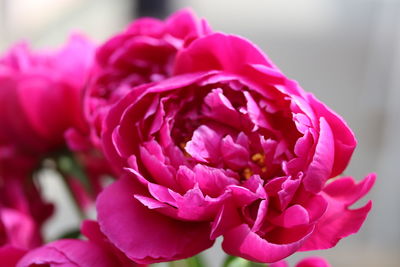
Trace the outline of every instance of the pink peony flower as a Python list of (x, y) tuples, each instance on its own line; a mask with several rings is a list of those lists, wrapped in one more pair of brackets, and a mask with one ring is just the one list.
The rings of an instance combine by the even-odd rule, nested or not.
[(85, 84), (94, 53), (94, 45), (82, 36), (74, 35), (61, 50), (49, 52), (32, 52), (26, 43), (22, 43), (14, 46), (0, 61), (0, 145), (12, 145), (23, 154), (40, 155), (56, 148), (64, 144), (64, 133), (69, 127), (83, 128), (84, 123), (80, 106), (82, 90)]
[[(190, 10), (185, 9), (175, 13), (164, 21), (153, 18), (144, 18), (138, 19), (128, 26), (126, 30), (113, 37), (100, 47), (96, 54), (97, 67), (87, 91), (85, 99), (86, 117), (90, 127), (84, 132), (77, 133), (76, 129), (68, 131), (68, 139), (71, 147), (80, 150), (90, 148), (92, 144), (98, 147), (101, 133), (103, 119), (110, 106), (122, 97), (133, 86), (164, 79), (171, 76), (175, 57), (178, 51), (200, 36), (208, 34), (210, 30), (206, 22), (195, 17)], [(83, 138), (89, 135), (91, 140)]]
[(374, 183), (375, 175), (371, 174), (358, 184), (350, 177), (328, 180), (342, 173), (349, 161), (356, 144), (355, 137), (343, 119), (310, 94), (302, 90), (297, 83), (286, 78), (260, 50), (244, 39), (232, 35), (212, 34), (193, 41), (177, 55), (172, 78), (132, 88), (121, 100), (111, 107), (104, 124), (102, 143), (107, 157), (115, 169), (126, 170), (119, 179), (100, 194), (97, 200), (98, 219), (101, 230), (111, 243), (131, 259), (140, 263), (149, 263), (174, 260), (192, 256), (210, 247), (218, 236), (223, 236), (222, 248), (229, 254), (260, 262), (276, 262), (300, 250), (324, 249), (334, 246), (340, 239), (358, 231), (371, 208), (371, 201), (359, 209), (348, 209), (352, 204), (367, 193)]
[(66, 136), (69, 147), (75, 151), (89, 178), (92, 188), (91, 192), (84, 192), (84, 190), (75, 190), (80, 193), (79, 195), (93, 200), (102, 189), (104, 177), (112, 177), (114, 173), (98, 149), (100, 148), (100, 138), (104, 116), (111, 105), (119, 100), (133, 86), (164, 79), (171, 75), (175, 57), (178, 51), (195, 39), (210, 32), (209, 28), (204, 20), (200, 20), (189, 10), (185, 9), (175, 13), (164, 21), (152, 18), (143, 18), (136, 20), (123, 31), (115, 36), (98, 48), (96, 55), (96, 67), (85, 95), (84, 103), (87, 126), (84, 130), (77, 128), (72, 128), (67, 131)]
[(90, 267), (94, 266), (105, 267), (109, 267), (120, 266), (118, 259), (95, 243), (88, 241), (72, 239), (65, 239), (52, 242), (29, 252), (17, 262), (16, 267), (22, 267), (47, 266), (55, 267), (62, 266), (71, 266)]
[(29, 250), (41, 244), (41, 237), (37, 225), (33, 219), (20, 211), (8, 208), (0, 207), (0, 258), (1, 266), (6, 267), (14, 267), (18, 260)]
[(0, 246), (8, 245), (22, 249), (30, 249), (35, 247), (41, 244), (41, 238), (36, 224), (32, 218), (25, 214), (17, 210), (1, 207), (0, 210), (0, 233), (1, 239)]
[(18, 154), (12, 147), (0, 147), (0, 207), (10, 208), (16, 210), (33, 218), (35, 222), (40, 226), (53, 212), (53, 205), (45, 201), (40, 194), (40, 187), (37, 186), (32, 179), (32, 172), (36, 166), (38, 159), (25, 155)]
[(324, 259), (320, 257), (309, 257), (302, 260), (298, 263), (297, 262), (296, 267), (330, 267), (331, 265)]
[[(310, 257), (303, 259), (296, 264), (295, 267), (330, 267), (331, 265), (324, 259), (320, 257)], [(289, 267), (289, 266), (286, 261), (283, 260), (278, 262), (270, 264), (269, 266), (272, 267)]]
[(84, 221), (82, 225), (82, 233), (90, 240), (66, 239), (61, 239), (30, 251), (14, 266), (19, 267), (31, 267), (44, 265), (53, 267), (60, 266), (71, 266), (90, 267), (94, 266), (105, 267), (112, 267), (116, 266), (125, 267), (139, 267), (144, 265), (139, 265), (129, 260), (119, 250), (114, 247), (100, 231), (96, 222), (92, 221)]

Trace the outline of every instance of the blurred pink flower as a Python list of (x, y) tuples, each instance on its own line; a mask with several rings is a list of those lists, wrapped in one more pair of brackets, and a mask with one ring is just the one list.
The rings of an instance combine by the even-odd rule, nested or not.
[[(204, 20), (199, 20), (188, 8), (175, 13), (163, 21), (153, 18), (141, 18), (134, 21), (122, 32), (112, 37), (97, 50), (96, 57), (97, 66), (86, 93), (85, 102), (85, 114), (90, 127), (83, 132), (72, 129), (68, 132), (68, 139), (71, 147), (80, 150), (93, 146), (98, 147), (104, 116), (111, 105), (119, 100), (133, 86), (161, 80), (171, 76), (176, 53), (195, 39), (211, 31)], [(90, 135), (89, 141), (84, 137)]]
[(145, 266), (143, 265), (139, 265), (125, 257), (126, 256), (113, 246), (101, 232), (97, 223), (89, 220), (83, 222), (82, 227), (82, 234), (86, 236), (89, 240), (85, 241), (76, 239), (63, 239), (52, 242), (30, 251), (14, 266), (19, 267), (32, 267), (40, 265), (48, 265), (53, 267), (62, 266), (71, 266), (90, 267), (94, 266), (99, 267), (113, 267), (117, 266), (122, 267), (134, 267)]
[(121, 100), (111, 107), (105, 120), (102, 144), (107, 157), (116, 170), (126, 170), (117, 181), (102, 192), (97, 201), (98, 221), (105, 236), (129, 258), (140, 263), (148, 263), (180, 259), (192, 256), (210, 247), (218, 236), (224, 236), (223, 249), (229, 254), (260, 262), (276, 262), (300, 250), (324, 249), (334, 246), (340, 239), (358, 231), (371, 208), (371, 201), (360, 209), (350, 210), (349, 206), (367, 193), (375, 182), (375, 175), (370, 175), (358, 184), (351, 177), (335, 179), (326, 185), (327, 181), (343, 172), (356, 145), (355, 137), (343, 119), (310, 94), (302, 90), (297, 83), (286, 78), (260, 50), (246, 40), (232, 35), (211, 34), (193, 41), (177, 54), (172, 78), (139, 86), (130, 90)]
[(31, 51), (26, 43), (17, 44), (6, 54), (0, 60), (0, 144), (14, 147), (23, 154), (30, 154), (34, 156), (41, 155), (59, 147), (64, 144), (64, 132), (71, 127), (80, 128), (84, 127), (81, 105), (81, 97), (91, 65), (95, 48), (93, 44), (82, 36), (73, 35), (64, 47), (56, 51)]
[[(331, 266), (324, 258), (318, 257), (310, 257), (303, 259), (296, 264), (295, 267), (331, 267)], [(289, 267), (288, 263), (285, 261), (283, 260), (278, 262), (270, 264), (269, 267)]]
[(22, 155), (16, 152), (13, 146), (0, 146), (0, 207), (14, 209), (25, 214), (30, 217), (40, 226), (53, 212), (53, 205), (46, 202), (41, 195), (39, 186), (35, 184), (32, 178), (32, 171), (36, 168), (38, 159), (27, 155)]
[(40, 245), (41, 243), (41, 237), (36, 222), (29, 216), (17, 210), (8, 208), (0, 207), (0, 262), (2, 267), (14, 267), (17, 261), (29, 250)]
[(29, 252), (17, 263), (16, 267), (50, 266), (54, 267), (63, 266), (71, 266), (90, 267), (94, 266), (99, 267), (109, 267), (120, 266), (118, 259), (95, 243), (88, 241), (73, 239), (62, 239), (47, 244)]

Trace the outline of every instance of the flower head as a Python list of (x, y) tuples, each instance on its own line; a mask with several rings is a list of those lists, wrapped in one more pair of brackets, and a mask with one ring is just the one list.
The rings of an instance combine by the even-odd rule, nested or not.
[[(306, 92), (295, 82), (288, 79), (254, 45), (239, 37), (217, 33), (199, 38), (178, 53), (172, 78), (135, 87), (110, 109), (105, 122), (102, 143), (107, 157), (115, 169), (126, 170), (121, 178), (102, 193), (97, 201), (98, 217), (103, 234), (130, 258), (141, 263), (148, 263), (189, 257), (209, 247), (219, 235), (225, 237), (222, 246), (227, 253), (260, 262), (275, 262), (299, 250), (327, 248), (335, 245), (338, 240), (358, 230), (371, 207), (371, 203), (357, 210), (347, 209), (352, 203), (368, 192), (376, 178), (372, 175), (357, 185), (351, 178), (338, 179), (326, 186), (327, 180), (336, 176), (344, 170), (356, 145), (354, 135), (342, 119), (312, 95)], [(322, 226), (329, 221), (334, 229)], [(347, 191), (336, 190), (346, 185)]]

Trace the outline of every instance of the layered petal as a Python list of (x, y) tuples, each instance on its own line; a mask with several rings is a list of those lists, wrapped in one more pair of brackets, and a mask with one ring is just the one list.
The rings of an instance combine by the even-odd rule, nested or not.
[(116, 266), (118, 262), (114, 256), (97, 245), (95, 243), (81, 240), (66, 239), (64, 240), (59, 240), (33, 250), (29, 252), (17, 263), (16, 267), (31, 267), (41, 265), (56, 267), (61, 266), (65, 267), (70, 266), (74, 266), (87, 267), (91, 266), (108, 267)]
[(143, 190), (139, 184), (128, 177), (124, 177), (105, 189), (100, 195), (97, 201), (98, 219), (102, 231), (113, 244), (122, 251), (131, 259), (140, 263), (151, 263), (163, 261), (168, 261), (180, 259), (195, 255), (201, 251), (210, 247), (214, 242), (209, 239), (210, 229), (208, 223), (185, 222), (172, 219), (151, 210), (144, 206), (137, 200), (133, 198), (133, 194), (143, 194)]
[(280, 244), (267, 241), (251, 230), (245, 223), (236, 227), (224, 234), (224, 239), (222, 246), (225, 252), (232, 255), (239, 256), (252, 261), (269, 263), (278, 261), (294, 253), (300, 248), (312, 231), (312, 229), (305, 234), (304, 237), (294, 242), (287, 242)]
[(366, 194), (367, 194), (374, 184), (376, 178), (375, 174), (370, 174), (360, 182), (356, 183), (353, 178), (349, 177), (340, 178), (333, 181), (326, 186), (323, 191), (324, 198), (328, 201), (328, 206), (326, 212), (317, 222), (315, 231), (300, 250), (328, 249), (336, 245), (339, 240), (347, 236), (358, 232), (366, 218), (372, 206), (372, 202), (370, 201), (362, 207), (355, 209), (348, 208)]

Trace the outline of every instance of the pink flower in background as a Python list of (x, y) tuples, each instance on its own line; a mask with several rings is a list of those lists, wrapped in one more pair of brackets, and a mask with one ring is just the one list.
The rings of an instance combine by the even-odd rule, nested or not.
[(41, 244), (41, 238), (36, 224), (33, 219), (29, 216), (17, 210), (1, 207), (0, 210), (0, 226), (1, 246), (7, 245), (23, 249), (30, 249), (35, 247)]
[(17, 261), (29, 250), (40, 245), (41, 243), (41, 237), (39, 233), (38, 227), (33, 219), (27, 215), (17, 210), (1, 207), (0, 208), (0, 262), (2, 267), (14, 267)]
[[(331, 266), (324, 258), (318, 257), (310, 257), (303, 259), (296, 264), (295, 267), (331, 267)], [(269, 266), (272, 267), (289, 267), (289, 266), (286, 261), (282, 260), (282, 261), (270, 264)]]
[(48, 265), (53, 267), (60, 266), (71, 266), (90, 267), (94, 266), (99, 267), (134, 267), (145, 266), (143, 265), (139, 265), (131, 261), (110, 243), (108, 241), (106, 237), (100, 232), (98, 224), (93, 221), (84, 221), (82, 225), (82, 233), (90, 240), (67, 239), (63, 239), (52, 242), (30, 251), (14, 266), (19, 267), (32, 267), (40, 265)]
[(164, 21), (153, 18), (141, 18), (134, 21), (122, 32), (114, 36), (98, 48), (95, 59), (96, 67), (85, 95), (84, 105), (87, 127), (83, 130), (79, 128), (72, 128), (67, 131), (66, 136), (69, 147), (76, 152), (77, 157), (84, 168), (92, 186), (91, 192), (87, 191), (74, 180), (75, 191), (81, 199), (88, 198), (93, 200), (102, 189), (104, 182), (104, 178), (113, 176), (113, 172), (99, 150), (102, 127), (104, 117), (110, 107), (116, 102), (134, 86), (167, 78), (171, 75), (176, 53), (186, 45), (200, 36), (208, 34), (210, 30), (205, 21), (198, 19), (188, 8), (175, 13)]
[(81, 105), (81, 97), (91, 65), (95, 46), (82, 36), (74, 35), (63, 48), (56, 51), (45, 51), (41, 52), (31, 51), (27, 44), (23, 43), (14, 46), (0, 61), (0, 144), (13, 146), (26, 155), (39, 155), (64, 145), (64, 133), (69, 127), (84, 128)]
[(72, 239), (62, 239), (46, 244), (46, 245), (33, 250), (26, 254), (15, 266), (18, 267), (53, 266), (51, 267), (71, 266), (90, 267), (94, 266), (103, 267), (111, 267), (120, 266), (118, 259), (95, 243), (88, 241)]
[(34, 158), (30, 155), (22, 155), (16, 152), (13, 146), (0, 146), (0, 207), (4, 207), (17, 210), (32, 218), (40, 227), (46, 219), (53, 213), (53, 205), (45, 201), (41, 195), (39, 186), (35, 184), (32, 178), (32, 172), (37, 166), (38, 159)]
[(330, 267), (331, 265), (324, 259), (320, 257), (311, 257), (301, 260), (297, 265), (296, 263), (296, 267)]
[[(97, 50), (96, 57), (97, 68), (91, 80), (90, 86), (86, 92), (85, 105), (85, 112), (90, 128), (84, 132), (78, 133), (73, 129), (68, 134), (70, 146), (79, 150), (85, 147), (90, 147), (91, 142), (98, 148), (103, 119), (110, 106), (122, 97), (133, 86), (161, 80), (171, 76), (175, 57), (177, 52), (192, 41), (199, 37), (207, 34), (211, 31), (206, 22), (195, 17), (190, 10), (185, 9), (175, 13), (164, 21), (153, 18), (141, 18), (136, 20), (128, 26), (126, 30), (112, 37)], [(88, 134), (92, 137), (90, 141), (82, 137)]]
[(221, 34), (212, 34), (193, 41), (178, 53), (172, 78), (139, 86), (130, 90), (121, 100), (111, 107), (104, 124), (102, 144), (107, 157), (116, 170), (126, 170), (119, 179), (101, 193), (97, 201), (98, 220), (101, 230), (111, 243), (131, 259), (140, 263), (160, 262), (190, 257), (210, 247), (218, 236), (224, 236), (223, 249), (229, 254), (260, 262), (276, 262), (300, 250), (322, 249), (334, 246), (340, 239), (358, 231), (371, 208), (370, 202), (360, 209), (350, 210), (349, 206), (368, 192), (376, 178), (372, 174), (358, 184), (351, 178), (339, 178), (325, 185), (328, 180), (342, 173), (349, 161), (356, 144), (353, 133), (341, 118), (313, 96), (300, 88), (297, 83), (288, 79), (254, 45), (239, 37)]

